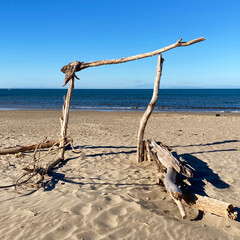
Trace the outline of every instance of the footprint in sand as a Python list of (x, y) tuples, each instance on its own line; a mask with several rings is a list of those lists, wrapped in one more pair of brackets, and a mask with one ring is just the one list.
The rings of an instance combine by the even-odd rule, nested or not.
[(94, 219), (94, 225), (98, 227), (99, 229), (99, 230), (108, 228), (112, 228), (118, 226), (117, 217), (118, 217), (117, 215), (113, 215), (112, 213), (107, 210), (105, 210), (100, 214), (99, 214), (97, 218)]
[(91, 204), (85, 203), (78, 203), (80, 204), (76, 204), (74, 207), (73, 206), (70, 210), (71, 213), (75, 215), (84, 215), (82, 216), (88, 215), (91, 211)]
[(97, 232), (101, 234), (105, 233), (104, 232), (104, 229), (113, 228), (117, 227), (119, 224), (119, 217), (121, 217), (127, 214), (127, 209), (125, 204), (123, 204), (123, 201), (120, 196), (114, 195), (110, 196), (107, 196), (103, 199), (99, 201), (99, 206), (101, 206), (103, 210), (102, 211), (99, 215), (97, 215), (93, 221), (95, 226), (97, 226)]
[(122, 200), (120, 196), (114, 195), (109, 195), (111, 196), (106, 196), (104, 199), (104, 204), (111, 204), (112, 205), (120, 203)]
[(123, 216), (127, 214), (127, 210), (126, 207), (121, 206), (118, 206), (111, 208), (109, 211), (111, 214), (119, 216)]

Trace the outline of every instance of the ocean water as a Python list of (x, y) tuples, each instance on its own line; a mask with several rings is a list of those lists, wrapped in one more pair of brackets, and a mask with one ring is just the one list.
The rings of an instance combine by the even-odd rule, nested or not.
[[(240, 112), (240, 89), (161, 89), (160, 92), (158, 101), (154, 110), (157, 111), (163, 111), (212, 112)], [(88, 110), (111, 111), (144, 111), (151, 99), (152, 95), (152, 89), (74, 89), (71, 106), (71, 110)], [(0, 110), (33, 109), (51, 109), (58, 110), (62, 109), (63, 97), (67, 93), (67, 89), (0, 89)]]

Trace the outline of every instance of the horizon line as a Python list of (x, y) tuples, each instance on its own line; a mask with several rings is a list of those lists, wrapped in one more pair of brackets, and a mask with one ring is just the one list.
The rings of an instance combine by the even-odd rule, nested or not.
[[(227, 89), (231, 90), (232, 89), (240, 89), (240, 87), (205, 87), (207, 88), (201, 87), (180, 87), (172, 88), (162, 87), (164, 88), (159, 88), (159, 90), (164, 90), (162, 89), (169, 90), (208, 90), (213, 89), (220, 90)], [(154, 88), (75, 88), (73, 89), (80, 90), (151, 90)], [(8, 88), (0, 88), (0, 90), (5, 90), (20, 89), (18, 90), (25, 89), (33, 89), (52, 90), (66, 90), (69, 89), (65, 87), (59, 88), (48, 88), (40, 87), (42, 88), (26, 87), (22, 87), (20, 88), (16, 87), (12, 88), (10, 87)]]

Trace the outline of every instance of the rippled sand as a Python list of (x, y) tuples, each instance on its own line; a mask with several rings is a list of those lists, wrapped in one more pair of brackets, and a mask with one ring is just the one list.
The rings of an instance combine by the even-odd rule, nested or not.
[[(87, 240), (96, 239), (234, 239), (239, 239), (240, 233), (240, 223), (210, 214), (199, 215), (197, 210), (186, 205), (187, 219), (182, 221), (176, 205), (164, 189), (157, 184), (159, 176), (153, 163), (145, 162), (140, 164), (136, 162), (136, 140), (139, 123), (142, 113), (134, 112), (71, 112), (68, 131), (74, 139), (74, 145), (83, 151), (79, 155), (68, 150), (65, 156), (67, 161), (55, 170), (46, 180), (45, 188), (37, 191), (17, 193), (13, 188), (0, 190), (0, 239), (83, 239)], [(173, 151), (187, 160), (196, 170), (194, 181), (195, 191), (240, 207), (240, 115), (226, 114), (216, 117), (215, 114), (156, 113), (151, 116), (145, 135), (146, 139), (153, 138), (173, 147)], [(0, 111), (0, 148), (18, 145), (32, 144), (40, 142), (47, 136), (49, 140), (58, 138), (60, 130), (59, 118), (62, 112), (56, 111)], [(11, 183), (21, 167), (28, 162), (32, 154), (27, 152), (22, 159), (12, 155), (0, 156), (0, 185)]]

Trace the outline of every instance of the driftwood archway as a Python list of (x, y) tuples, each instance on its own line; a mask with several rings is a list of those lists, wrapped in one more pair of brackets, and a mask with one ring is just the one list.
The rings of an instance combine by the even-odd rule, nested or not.
[[(129, 57), (117, 59), (95, 61), (87, 63), (76, 61), (64, 66), (61, 70), (65, 75), (65, 81), (63, 85), (64, 86), (69, 82), (70, 82), (67, 96), (66, 103), (70, 104), (74, 83), (75, 78), (78, 78), (75, 73), (90, 67), (94, 67), (104, 65), (116, 64), (123, 63), (140, 59), (154, 56), (159, 54), (158, 60), (157, 69), (154, 87), (153, 97), (140, 123), (140, 127), (138, 135), (137, 146), (137, 161), (139, 162), (143, 161), (144, 149), (143, 136), (144, 138), (144, 131), (148, 120), (153, 110), (158, 98), (159, 85), (161, 76), (163, 59), (162, 58), (161, 53), (168, 51), (174, 48), (179, 47), (188, 46), (206, 40), (203, 37), (186, 42), (182, 42), (182, 39), (180, 39), (175, 43), (168, 46), (155, 51), (150, 52)], [(65, 126), (62, 126), (61, 133), (62, 140), (67, 136), (67, 123)], [(69, 108), (66, 108), (63, 113), (65, 122), (68, 122), (69, 114)], [(60, 146), (63, 146), (64, 143), (63, 140)]]
[[(141, 162), (147, 159), (155, 162), (159, 171), (165, 172), (164, 185), (177, 205), (183, 218), (187, 217), (181, 201), (183, 199), (188, 203), (201, 210), (213, 213), (222, 216), (226, 216), (232, 219), (236, 219), (236, 214), (232, 205), (213, 199), (192, 194), (185, 192), (175, 184), (176, 174), (178, 173), (188, 177), (192, 177), (191, 167), (184, 161), (180, 161), (173, 157), (168, 147), (157, 143), (153, 140), (143, 140), (144, 136), (144, 132), (149, 118), (153, 110), (158, 98), (160, 81), (163, 63), (162, 53), (177, 47), (188, 46), (205, 40), (203, 37), (186, 42), (182, 42), (180, 38), (176, 43), (152, 52), (146, 53), (124, 58), (109, 60), (105, 60), (95, 61), (87, 63), (76, 61), (64, 66), (61, 70), (65, 75), (65, 81), (63, 85), (64, 87), (68, 82), (69, 84), (67, 95), (63, 105), (62, 117), (60, 119), (61, 126), (60, 139), (50, 142), (43, 142), (39, 144), (28, 146), (18, 147), (7, 149), (0, 149), (0, 154), (4, 154), (22, 152), (28, 150), (35, 150), (32, 162), (23, 168), (23, 170), (27, 171), (28, 177), (24, 180), (18, 180), (15, 184), (6, 186), (0, 186), (0, 188), (4, 188), (14, 186), (18, 186), (27, 182), (36, 175), (39, 175), (39, 179), (37, 183), (41, 183), (43, 181), (44, 175), (49, 173), (55, 166), (64, 161), (64, 154), (67, 145), (71, 144), (72, 138), (68, 137), (67, 132), (69, 117), (70, 107), (75, 78), (77, 78), (76, 73), (86, 68), (104, 65), (123, 63), (157, 55), (158, 55), (158, 58), (156, 74), (152, 98), (140, 122), (140, 127), (138, 132), (137, 147), (137, 162)], [(42, 148), (47, 148), (58, 145), (58, 157), (49, 162), (45, 167), (37, 167), (34, 165), (37, 160), (35, 159), (36, 151)]]
[[(49, 173), (53, 167), (64, 161), (64, 155), (65, 149), (67, 145), (71, 144), (72, 139), (67, 137), (67, 132), (69, 117), (70, 107), (74, 85), (75, 78), (79, 79), (75, 73), (87, 68), (105, 65), (124, 63), (153, 56), (159, 55), (157, 69), (157, 73), (155, 81), (153, 98), (149, 105), (145, 114), (144, 114), (140, 124), (140, 127), (138, 137), (137, 150), (138, 162), (141, 162), (143, 159), (143, 150), (144, 146), (143, 141), (144, 132), (147, 122), (147, 121), (150, 116), (158, 97), (158, 92), (159, 84), (161, 73), (163, 60), (161, 56), (161, 53), (168, 51), (174, 48), (188, 46), (205, 40), (206, 39), (203, 37), (186, 42), (182, 42), (182, 39), (180, 39), (175, 43), (152, 52), (145, 53), (124, 58), (108, 60), (103, 60), (90, 62), (86, 63), (77, 61), (70, 63), (62, 67), (61, 71), (65, 74), (65, 81), (63, 85), (64, 86), (69, 83), (68, 91), (63, 106), (62, 113), (62, 117), (60, 118), (61, 128), (60, 135), (60, 139), (50, 142), (45, 142), (45, 139), (42, 143), (29, 146), (19, 146), (7, 149), (0, 149), (0, 154), (16, 153), (26, 151), (44, 148), (46, 148), (57, 145), (59, 146), (59, 150), (58, 157), (51, 162), (44, 168), (34, 168), (34, 173), (43, 175)], [(26, 171), (32, 172), (32, 170), (28, 168), (25, 168)]]

